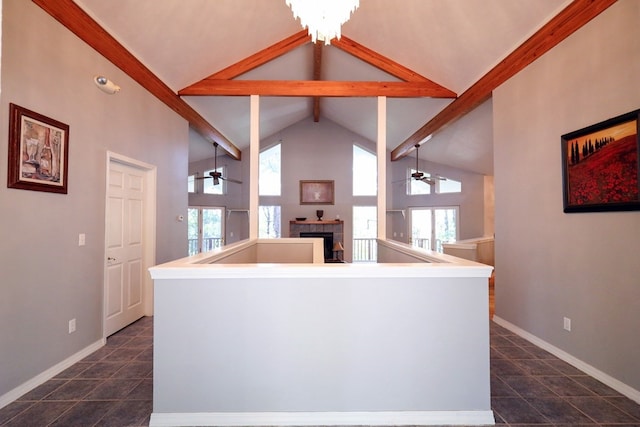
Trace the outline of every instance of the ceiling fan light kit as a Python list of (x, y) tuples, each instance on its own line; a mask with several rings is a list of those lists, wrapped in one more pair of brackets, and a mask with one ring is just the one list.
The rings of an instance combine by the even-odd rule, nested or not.
[(213, 178), (213, 185), (219, 185), (221, 180), (225, 180), (231, 182), (237, 183), (238, 184), (242, 184), (242, 181), (237, 180), (229, 178), (223, 177), (221, 172), (217, 171), (217, 151), (218, 143), (214, 142), (214, 170), (209, 172), (208, 176), (198, 177), (194, 178), (198, 180)]
[(294, 18), (299, 19), (303, 28), (307, 28), (310, 35), (314, 43), (318, 40), (324, 41), (325, 45), (329, 45), (331, 40), (335, 38), (340, 39), (341, 35), (341, 25), (348, 21), (353, 13), (359, 6), (359, 0), (285, 0), (286, 4), (291, 8)]
[(411, 174), (411, 178), (424, 182), (431, 186), (435, 186), (436, 180), (446, 180), (446, 178), (438, 175), (432, 176), (425, 176), (425, 174), (419, 170), (419, 164), (418, 149), (420, 148), (420, 144), (415, 144), (416, 154), (416, 163), (415, 172)]

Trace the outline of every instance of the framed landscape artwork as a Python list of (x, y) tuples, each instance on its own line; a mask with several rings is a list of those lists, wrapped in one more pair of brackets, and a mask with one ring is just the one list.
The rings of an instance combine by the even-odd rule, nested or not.
[(563, 182), (564, 212), (587, 212), (640, 210), (639, 185), (638, 177), (640, 172), (638, 128), (640, 115), (640, 109), (564, 135), (561, 138), (563, 166)]
[(69, 126), (40, 114), (14, 104), (10, 104), (9, 130), (8, 171), (8, 187), (22, 189), (67, 194)]
[(334, 205), (334, 180), (300, 180), (300, 205)]

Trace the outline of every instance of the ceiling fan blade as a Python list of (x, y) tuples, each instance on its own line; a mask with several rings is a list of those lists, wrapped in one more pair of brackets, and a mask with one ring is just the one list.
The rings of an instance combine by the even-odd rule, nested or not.
[(420, 179), (420, 180), (431, 186), (435, 185), (435, 180), (429, 177), (424, 177)]
[(392, 181), (392, 184), (401, 182), (405, 183), (411, 180), (412, 179), (410, 176), (409, 178), (405, 178), (398, 180)]
[(220, 177), (220, 178), (225, 180), (231, 182), (239, 184), (242, 184), (242, 181), (236, 180), (236, 179)]

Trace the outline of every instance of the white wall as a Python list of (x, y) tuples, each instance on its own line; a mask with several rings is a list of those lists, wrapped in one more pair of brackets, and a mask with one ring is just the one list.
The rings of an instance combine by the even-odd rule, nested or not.
[(293, 268), (283, 264), (243, 265), (210, 264), (191, 267), (186, 260), (155, 267), (152, 271), (156, 289), (153, 425), (402, 425), (485, 424), (494, 423), (490, 406), (488, 294), (487, 279), (492, 268), (468, 262), (451, 262), (450, 257), (437, 257), (434, 263), (425, 263), (419, 252), (385, 243), (389, 259), (405, 259), (414, 251), (413, 264), (308, 264)]
[[(581, 213), (563, 214), (560, 136), (640, 107), (639, 81), (640, 69), (640, 2), (621, 0), (494, 92), (494, 133), (496, 260), (496, 314), (502, 318), (631, 387), (640, 390), (640, 263), (640, 212)], [(563, 331), (563, 316), (572, 318), (572, 332)]]
[[(4, 160), (0, 162), (0, 177), (7, 177), (6, 155), (8, 148), (7, 131), (9, 103), (14, 103), (70, 125), (68, 191), (67, 195), (12, 189), (0, 185), (0, 378), (0, 396), (102, 338), (102, 304), (104, 257), (106, 152), (111, 151), (157, 166), (157, 263), (183, 256), (186, 250), (186, 223), (176, 222), (176, 214), (186, 214), (187, 199), (185, 190), (188, 150), (188, 125), (185, 121), (77, 38), (32, 2), (21, 0), (3, 1), (2, 43), (2, 83), (0, 103), (0, 150)], [(105, 74), (123, 88), (117, 95), (106, 95), (96, 88), (92, 80), (95, 74)], [(77, 318), (77, 332), (68, 335), (68, 320)], [(77, 247), (78, 233), (86, 233), (86, 247)]]

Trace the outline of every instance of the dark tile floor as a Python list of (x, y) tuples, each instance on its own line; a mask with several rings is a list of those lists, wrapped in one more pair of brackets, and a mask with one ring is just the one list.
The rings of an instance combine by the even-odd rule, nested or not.
[(640, 405), (631, 400), (572, 366), (491, 321), (491, 384), (492, 406), (497, 424), (522, 425), (556, 425), (567, 426), (571, 425), (634, 426), (640, 427)]
[[(144, 318), (108, 338), (107, 345), (32, 391), (0, 410), (0, 426), (38, 427), (43, 426), (118, 426), (148, 426), (152, 405), (152, 318)], [(491, 327), (491, 365), (492, 407), (498, 424), (522, 427), (527, 425), (546, 426), (640, 426), (640, 406), (636, 403), (545, 351), (492, 322)]]
[(108, 338), (105, 346), (0, 410), (0, 426), (32, 427), (51, 426), (70, 427), (111, 426), (115, 427), (134, 426), (148, 426), (152, 407), (153, 333), (153, 319), (148, 317), (141, 319)]

